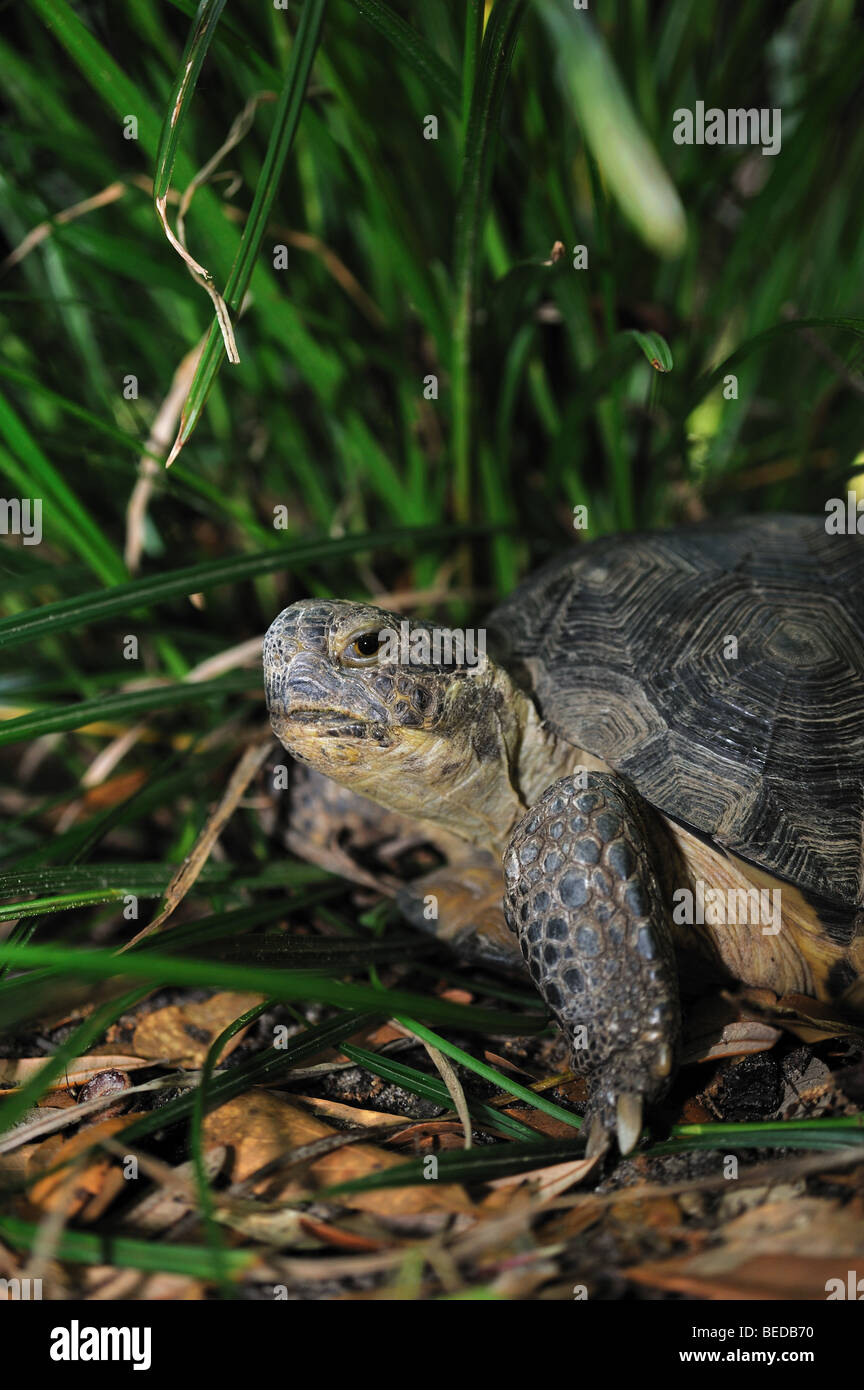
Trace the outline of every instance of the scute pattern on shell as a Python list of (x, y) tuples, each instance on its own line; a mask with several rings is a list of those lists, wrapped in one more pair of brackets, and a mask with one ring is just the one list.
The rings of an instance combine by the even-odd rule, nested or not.
[[(826, 534), (823, 521), (782, 515), (611, 538), (579, 547), (534, 574), (486, 622), (497, 657), (535, 694), (542, 715), (553, 727), (624, 775), (653, 806), (756, 864), (819, 896), (850, 905), (863, 904), (862, 821), (864, 814), (864, 537)], [(729, 636), (737, 639), (737, 658), (726, 655)]]

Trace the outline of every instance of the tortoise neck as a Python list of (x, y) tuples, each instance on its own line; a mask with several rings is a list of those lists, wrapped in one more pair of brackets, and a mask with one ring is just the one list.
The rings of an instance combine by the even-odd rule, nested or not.
[(536, 721), (536, 713), (527, 698), (515, 689), (507, 673), (487, 661), (481, 685), (468, 693), (462, 708), (465, 714), (451, 732), (440, 756), (427, 805), (434, 807), (431, 817), (424, 807), (424, 818), (438, 824), (469, 843), (500, 855), (513, 827), (526, 809), (518, 769), (526, 731), (532, 715)]
[[(487, 767), (485, 777), (472, 779), (469, 797), (461, 797), (463, 817), (456, 831), (463, 837), (500, 857), (507, 845), (515, 825), (549, 785), (560, 777), (576, 774), (579, 768), (608, 771), (607, 765), (570, 741), (557, 735), (542, 719), (535, 705), (502, 668), (494, 667), (491, 673), (495, 697), (490, 703), (498, 728), (498, 755)], [(447, 815), (453, 815), (452, 802)]]
[(401, 801), (430, 824), (437, 825), (473, 845), (488, 850), (500, 858), (516, 823), (549, 783), (575, 769), (581, 752), (546, 729), (531, 699), (515, 685), (505, 670), (488, 661), (482, 672), (454, 691), (453, 702), (458, 714), (424, 766), (425, 795), (418, 808), (416, 779), (390, 778), (385, 804), (401, 811)]
[[(522, 812), (535, 803), (550, 784), (561, 777), (577, 775), (580, 769), (592, 771), (610, 771), (607, 765), (573, 742), (559, 735), (543, 720), (532, 700), (511, 683), (512, 700), (519, 713), (520, 737), (515, 759), (511, 766), (511, 780), (518, 789)], [(515, 824), (515, 819), (499, 836), (495, 848), (499, 853), (506, 847)]]

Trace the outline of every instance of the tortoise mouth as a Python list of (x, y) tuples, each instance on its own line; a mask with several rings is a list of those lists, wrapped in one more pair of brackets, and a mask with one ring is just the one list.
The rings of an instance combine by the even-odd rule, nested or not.
[(298, 725), (313, 727), (319, 735), (345, 736), (362, 738), (368, 734), (369, 724), (358, 716), (323, 708), (306, 707), (293, 709), (285, 714), (284, 721), (287, 726)]

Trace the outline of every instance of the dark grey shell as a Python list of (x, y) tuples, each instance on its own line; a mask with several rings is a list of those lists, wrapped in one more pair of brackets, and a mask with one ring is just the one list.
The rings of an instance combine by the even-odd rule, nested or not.
[[(611, 538), (580, 546), (533, 575), (488, 620), (490, 649), (535, 696), (542, 715), (554, 728), (625, 776), (645, 799), (667, 815), (804, 890), (849, 906), (862, 904), (862, 813), (864, 809), (864, 537), (826, 534), (824, 521), (787, 516), (772, 516)], [(737, 658), (730, 656), (729, 638), (737, 639)]]

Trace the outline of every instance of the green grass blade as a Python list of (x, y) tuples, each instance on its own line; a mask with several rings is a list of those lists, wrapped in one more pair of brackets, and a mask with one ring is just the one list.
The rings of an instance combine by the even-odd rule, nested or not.
[[(237, 1278), (255, 1264), (259, 1257), (255, 1251), (229, 1250), (224, 1252), (223, 1261), (216, 1265), (212, 1251), (206, 1247), (182, 1244), (171, 1244), (106, 1233), (94, 1233), (64, 1230), (51, 1249), (55, 1259), (77, 1263), (175, 1274), (198, 1280), (218, 1280), (222, 1271)], [(42, 1224), (3, 1214), (0, 1218), (0, 1234), (13, 1248), (26, 1250), (35, 1248), (43, 1232)]]
[(23, 968), (45, 966), (63, 968), (70, 978), (102, 980), (124, 977), (145, 981), (150, 984), (222, 988), (264, 993), (284, 1002), (312, 1000), (346, 1009), (373, 1009), (385, 1017), (397, 1011), (416, 1013), (435, 1022), (474, 1031), (488, 1030), (522, 1035), (539, 1031), (544, 1025), (544, 1019), (454, 1004), (433, 997), (427, 998), (396, 989), (379, 990), (371, 986), (343, 983), (305, 973), (232, 965), (146, 953), (117, 955), (109, 951), (36, 945), (16, 946), (0, 942), (0, 959)]
[(3, 721), (0, 725), (0, 746), (52, 733), (80, 729), (92, 723), (135, 718), (145, 713), (178, 708), (248, 690), (255, 691), (261, 683), (251, 673), (234, 672), (210, 681), (179, 683), (103, 696), (61, 708), (51, 708)]
[(557, 53), (561, 76), (561, 92), (573, 100), (584, 136), (619, 205), (647, 245), (665, 257), (680, 256), (686, 241), (686, 221), (681, 201), (635, 113), (607, 47), (586, 12), (575, 12), (567, 0), (535, 0), (549, 31), (553, 49)]
[[(267, 903), (257, 907), (241, 908), (214, 914), (172, 927), (170, 933), (145, 938), (129, 949), (135, 952), (153, 950), (157, 945), (161, 951), (173, 953), (187, 949), (195, 951), (228, 937), (233, 939), (256, 928), (268, 926), (305, 909), (324, 903), (344, 894), (345, 886), (337, 882), (289, 898), (285, 901)], [(51, 991), (63, 977), (63, 971), (46, 969), (11, 978), (7, 976), (0, 981), (0, 1027), (7, 1028), (25, 1018), (34, 1016), (42, 1006), (40, 1001), (45, 999), (45, 1011), (51, 1007)], [(24, 921), (8, 939), (10, 945), (22, 945), (33, 938), (33, 922)], [(39, 998), (34, 997), (33, 974), (38, 974)], [(308, 951), (298, 964), (305, 964), (312, 953)]]
[(461, 111), (463, 154), (466, 147), (477, 72), (477, 65), (482, 43), (485, 15), (485, 0), (465, 0), (465, 33), (463, 55), (461, 92)]
[(0, 470), (9, 474), (24, 496), (38, 495), (43, 500), (43, 528), (47, 523), (50, 541), (52, 524), (57, 526), (67, 544), (78, 553), (100, 580), (107, 584), (122, 582), (127, 573), (121, 557), (56, 467), (52, 464), (6, 398), (0, 393), (0, 433), (12, 455), (0, 454)]
[(690, 407), (721, 383), (730, 368), (755, 351), (785, 337), (790, 333), (821, 328), (835, 329), (850, 334), (859, 339), (864, 339), (864, 319), (846, 316), (824, 316), (790, 320), (773, 326), (749, 338), (740, 344), (715, 368), (701, 376), (694, 385), (692, 395), (688, 403)]
[[(239, 248), (224, 294), (229, 310), (238, 310), (251, 280), (272, 205), (278, 189), (280, 178), (297, 130), (312, 62), (317, 48), (327, 0), (305, 0), (286, 75), (274, 119), (274, 127), (256, 188), (255, 195)], [(170, 463), (194, 431), (225, 354), (225, 348), (219, 324), (214, 321), (183, 410), (179, 432), (168, 461)]]
[(672, 1127), (669, 1140), (652, 1146), (648, 1152), (655, 1154), (681, 1152), (688, 1150), (722, 1148), (773, 1148), (836, 1149), (864, 1144), (864, 1114), (856, 1116), (806, 1120), (695, 1124), (680, 1124)]
[(581, 1118), (500, 1072), (413, 1020), (401, 1016), (398, 1020), (423, 1040), (436, 1048), (447, 1056), (507, 1093), (527, 1102), (537, 1109), (577, 1130), (581, 1128), (582, 1122)]
[[(651, 1156), (699, 1149), (793, 1148), (809, 1150), (834, 1150), (864, 1145), (864, 1115), (846, 1119), (674, 1126), (673, 1133), (682, 1136), (638, 1151)], [(574, 1141), (554, 1140), (531, 1144), (502, 1144), (486, 1148), (442, 1153), (437, 1156), (437, 1177), (440, 1182), (488, 1182), (579, 1158), (582, 1153), (581, 1145)], [(354, 1180), (315, 1192), (316, 1200), (329, 1200), (343, 1194), (420, 1184), (429, 1181), (421, 1158)]]
[(664, 373), (671, 371), (673, 366), (671, 350), (665, 339), (658, 332), (644, 332), (634, 329), (626, 330), (627, 335), (633, 338), (641, 349), (646, 359), (656, 371)]
[(128, 76), (93, 35), (66, 0), (31, 0), (31, 6), (67, 52), (96, 92), (121, 122), (127, 115), (134, 114), (138, 120), (138, 138), (144, 150), (153, 158), (157, 153), (161, 122), (155, 109), (140, 89)]
[(312, 561), (327, 560), (359, 552), (405, 546), (409, 548), (485, 533), (493, 528), (483, 525), (464, 527), (437, 525), (424, 528), (404, 528), (311, 541), (202, 563), (187, 568), (149, 576), (102, 591), (59, 601), (0, 621), (0, 650), (7, 649), (74, 627), (96, 623), (141, 607), (270, 573), (289, 572)]
[[(375, 1052), (353, 1045), (346, 1045), (342, 1048), (346, 1056), (374, 1074), (448, 1110), (452, 1110), (452, 1098), (441, 1080)], [(473, 1118), (484, 1128), (490, 1128), (514, 1140), (541, 1142), (541, 1136), (517, 1119), (497, 1110), (493, 1106), (468, 1099), (468, 1108)]]
[(239, 943), (222, 948), (213, 953), (221, 960), (246, 965), (263, 965), (312, 971), (340, 973), (363, 970), (372, 965), (396, 964), (440, 949), (436, 940), (421, 936), (385, 938), (379, 941), (353, 938), (282, 936), (256, 933)]
[[(579, 1160), (583, 1156), (584, 1148), (575, 1134), (573, 1140), (565, 1140), (499, 1144), (465, 1151), (447, 1151), (437, 1155), (437, 1180), (444, 1183), (486, 1183), (560, 1163)], [(420, 1158), (327, 1188), (316, 1190), (315, 1199), (325, 1201), (337, 1198), (343, 1194), (419, 1185), (430, 1180), (424, 1174), (424, 1159)]]
[(497, 135), (506, 84), (526, 0), (497, 0), (484, 34), (469, 115), (457, 214), (454, 254), (454, 312), (452, 374), (453, 443), (452, 448), (454, 505), (457, 519), (466, 520), (471, 511), (472, 403), (471, 376), (472, 335), (479, 251), (488, 205)]
[(238, 1032), (258, 1019), (272, 1005), (269, 1000), (246, 1011), (231, 1022), (217, 1037), (206, 1054), (199, 1083), (194, 1094), (193, 1107), (190, 1123), (190, 1146), (201, 1213), (217, 1279), (223, 1287), (223, 1296), (231, 1291), (225, 1287), (230, 1281), (230, 1268), (225, 1234), (216, 1220), (216, 1208), (207, 1174), (204, 1146), (204, 1123), (208, 1108), (207, 1104), (214, 1073), (224, 1047)]
[[(205, 1100), (208, 1112), (251, 1089), (253, 1085), (277, 1084), (289, 1077), (292, 1069), (331, 1048), (338, 1047), (346, 1038), (371, 1026), (377, 1021), (377, 1015), (348, 1012), (314, 1026), (287, 1040), (284, 1048), (269, 1047), (213, 1079)], [(185, 1120), (191, 1115), (195, 1100), (194, 1092), (174, 1098), (156, 1112), (133, 1119), (118, 1135), (125, 1142), (132, 1142)]]
[(124, 888), (99, 888), (66, 895), (32, 899), (0, 908), (0, 922), (42, 914), (50, 914), (106, 902), (122, 900), (128, 893)]
[(459, 87), (457, 79), (451, 68), (419, 34), (388, 6), (380, 0), (351, 0), (353, 6), (415, 71), (429, 91), (451, 109), (459, 108)]
[(226, 0), (201, 0), (181, 61), (177, 78), (166, 108), (157, 156), (153, 190), (154, 202), (158, 203), (168, 192), (181, 140), (192, 98), (204, 60), (219, 23)]
[[(0, 899), (12, 894), (73, 892), (91, 888), (117, 888), (144, 897), (160, 897), (180, 865), (172, 862), (138, 862), (74, 863), (53, 868), (41, 867), (0, 873)], [(220, 864), (209, 862), (202, 867), (192, 891), (211, 891), (228, 884), (232, 889), (264, 890), (331, 882), (331, 876), (318, 866), (290, 860), (266, 864), (245, 866), (235, 862)]]

